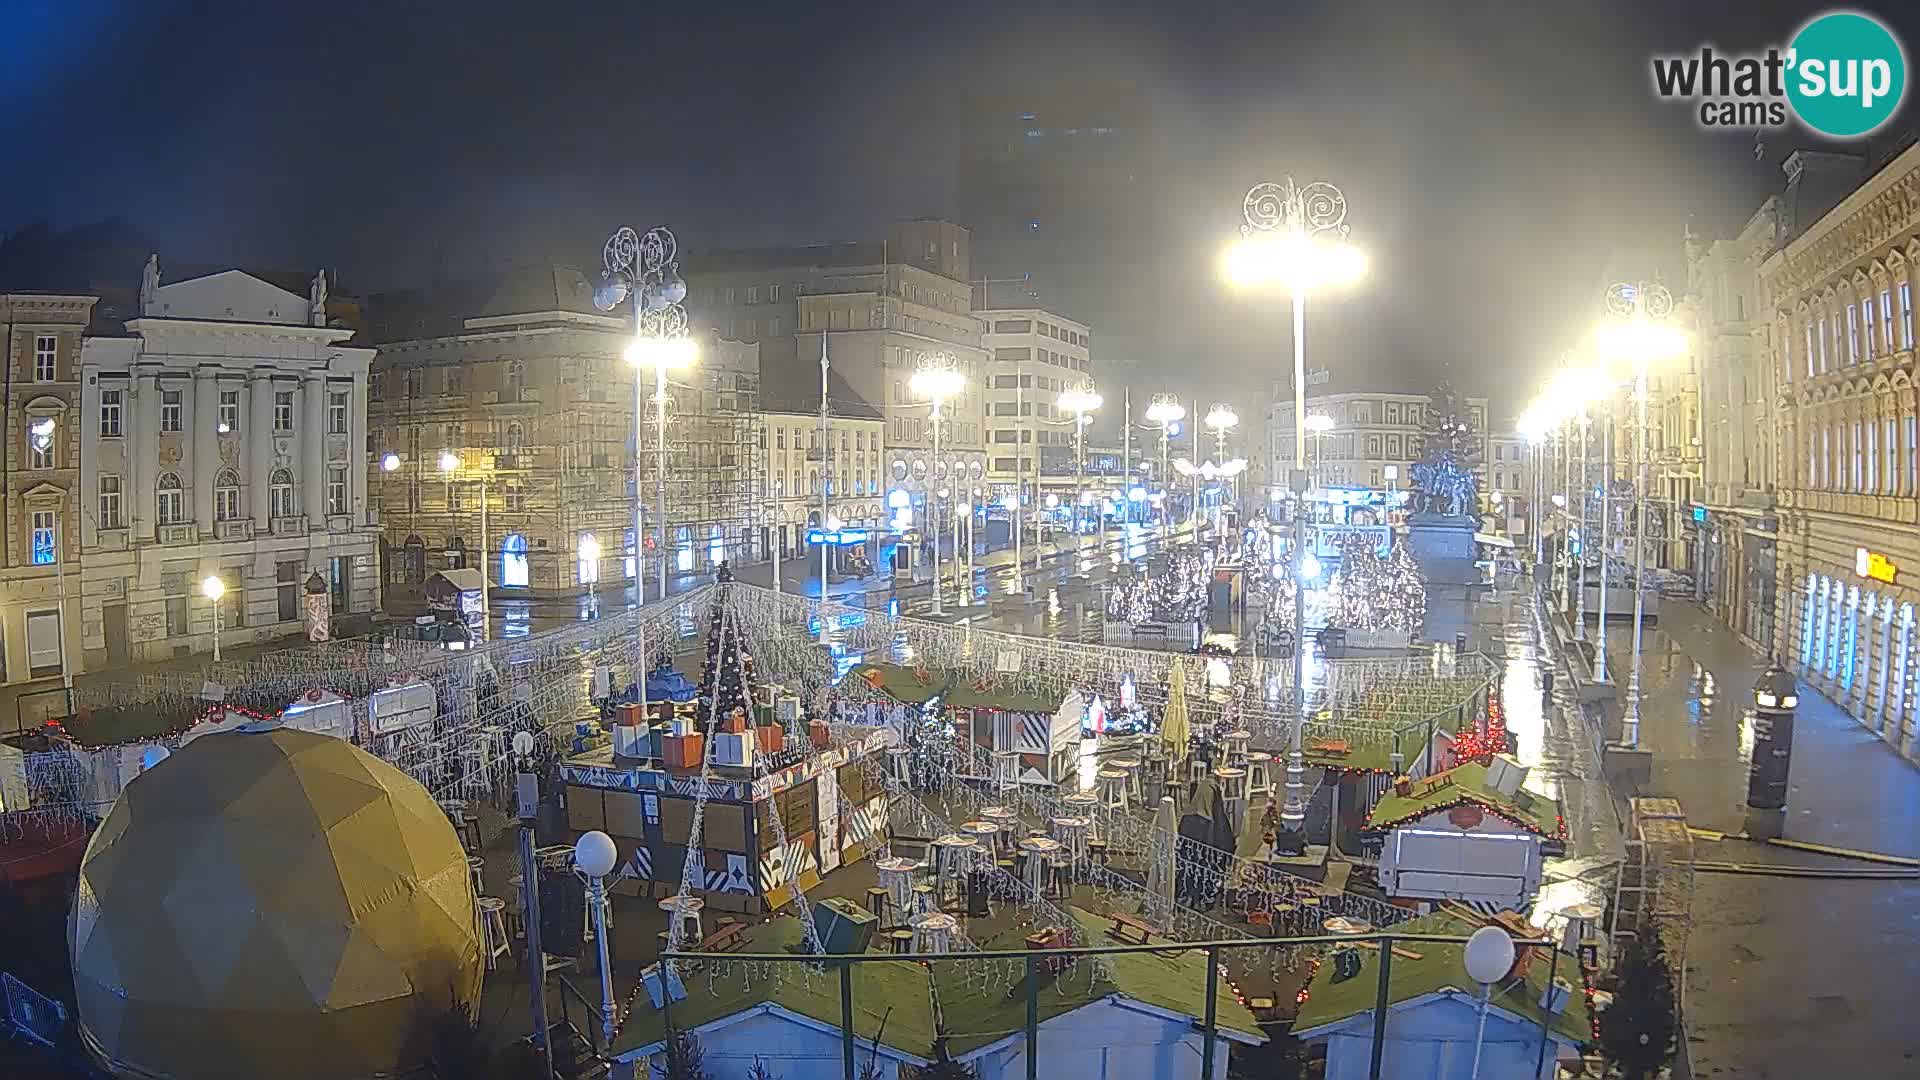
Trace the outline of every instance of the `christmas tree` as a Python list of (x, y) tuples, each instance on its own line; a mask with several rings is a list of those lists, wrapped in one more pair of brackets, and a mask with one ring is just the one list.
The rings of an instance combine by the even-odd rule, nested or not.
[(1417, 564), (1403, 546), (1396, 547), (1388, 558), (1381, 558), (1371, 538), (1355, 537), (1341, 544), (1341, 566), (1330, 581), (1329, 625), (1353, 630), (1413, 632), (1423, 622), (1427, 593)]
[(730, 625), (721, 608), (717, 604), (712, 615), (700, 685), (700, 698), (713, 701), (713, 718), (729, 716), (736, 707), (751, 715), (749, 683), (753, 675), (753, 662), (736, 624)]
[(1599, 1015), (1597, 1035), (1602, 1050), (1618, 1075), (1629, 1080), (1648, 1080), (1657, 1075), (1674, 1053), (1676, 1028), (1676, 998), (1671, 971), (1658, 935), (1645, 934), (1629, 939), (1618, 966), (1619, 984), (1611, 1005)]

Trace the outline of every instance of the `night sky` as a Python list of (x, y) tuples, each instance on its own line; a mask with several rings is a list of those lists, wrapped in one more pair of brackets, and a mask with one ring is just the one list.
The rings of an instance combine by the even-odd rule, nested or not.
[[(1238, 225), (1240, 196), (1252, 182), (1291, 174), (1342, 185), (1374, 269), (1366, 285), (1309, 313), (1310, 364), (1335, 368), (1345, 385), (1420, 389), (1445, 375), (1512, 408), (1545, 365), (1592, 323), (1603, 284), (1653, 259), (1673, 260), (1685, 221), (1711, 235), (1733, 230), (1781, 180), (1779, 160), (1812, 139), (1794, 129), (1770, 134), (1757, 162), (1752, 131), (1707, 135), (1686, 106), (1655, 101), (1647, 70), (1651, 53), (1782, 44), (1816, 4), (957, 4), (932, 11), (901, 4), (392, 3), (188, 4), (11, 0), (0, 58), (0, 230), (45, 217), (58, 227), (121, 214), (151, 233), (167, 260), (287, 267), (334, 266), (352, 291), (408, 286), (506, 259), (549, 256), (590, 264), (614, 224), (671, 223), (686, 249), (876, 238), (890, 218), (953, 215), (960, 107), (968, 90), (1016, 90), (1034, 80), (1136, 78), (1152, 99), (1161, 203), (1139, 272), (1156, 282), (1165, 331), (1143, 374), (1202, 395), (1267, 384), (1287, 351), (1284, 311), (1225, 291), (1215, 259)], [(1915, 16), (1875, 4), (1909, 43), (1920, 42)], [(1913, 125), (1912, 91), (1904, 114), (1883, 135)]]

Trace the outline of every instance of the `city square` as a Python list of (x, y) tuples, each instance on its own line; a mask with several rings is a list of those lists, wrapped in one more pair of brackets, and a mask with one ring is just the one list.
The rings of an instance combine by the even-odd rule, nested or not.
[[(1436, 9), (1385, 2), (1193, 20), (1162, 10), (928, 12), (915, 50), (858, 6), (721, 12), (451, 11), (297, 20), (265, 10), (202, 37), (143, 9), (89, 27), (30, 12), (8, 75), (34, 103), (0, 139), (58, 150), (0, 173), (6, 537), (0, 545), (0, 1076), (192, 1080), (229, 1077), (712, 1080), (1547, 1080), (1910, 1074), (1920, 1053), (1905, 1003), (1920, 974), (1920, 592), (1920, 410), (1914, 397), (1920, 165), (1902, 47), (1911, 12)], [(108, 136), (147, 159), (147, 183), (107, 165)], [(122, 102), (160, 87), (175, 101), (134, 118)]]

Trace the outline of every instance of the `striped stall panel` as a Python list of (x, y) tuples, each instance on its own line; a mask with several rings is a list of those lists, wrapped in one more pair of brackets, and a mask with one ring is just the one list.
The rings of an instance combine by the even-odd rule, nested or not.
[(843, 849), (865, 844), (884, 831), (887, 815), (886, 799), (884, 795), (873, 799), (848, 813), (842, 823)]
[(632, 848), (628, 856), (620, 865), (615, 875), (617, 879), (631, 879), (649, 881), (653, 879), (653, 857), (651, 851), (644, 841), (632, 841)]
[(1023, 754), (1035, 754), (1044, 756), (1049, 754), (1052, 719), (1049, 715), (1029, 713), (1018, 714), (1017, 725), (1017, 741), (1013, 749)]
[(727, 867), (717, 870), (709, 868), (705, 873), (703, 887), (707, 892), (743, 895), (753, 895), (755, 891), (748, 869), (748, 859), (743, 853), (725, 853)]

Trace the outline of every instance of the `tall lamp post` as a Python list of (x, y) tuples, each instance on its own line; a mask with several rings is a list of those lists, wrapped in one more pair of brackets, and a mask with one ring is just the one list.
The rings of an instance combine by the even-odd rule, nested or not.
[(1324, 486), (1323, 476), (1324, 470), (1324, 439), (1336, 426), (1336, 421), (1330, 414), (1318, 413), (1305, 417), (1305, 423), (1308, 433), (1314, 436), (1313, 473), (1311, 477), (1311, 486), (1317, 490)]
[[(1216, 440), (1215, 460), (1223, 467), (1227, 462), (1226, 445), (1227, 432), (1238, 424), (1239, 418), (1236, 411), (1229, 405), (1222, 403), (1213, 405), (1203, 419), (1204, 425), (1213, 432)], [(1224, 496), (1220, 502), (1216, 502), (1215, 513), (1215, 532), (1217, 538), (1222, 528), (1221, 513)]]
[[(1347, 200), (1338, 188), (1322, 181), (1298, 187), (1290, 177), (1284, 184), (1268, 182), (1252, 186), (1243, 201), (1242, 239), (1229, 250), (1226, 269), (1231, 283), (1241, 286), (1282, 286), (1290, 294), (1292, 314), (1295, 456), (1291, 489), (1294, 494), (1292, 556), (1295, 572), (1305, 578), (1307, 550), (1305, 525), (1306, 443), (1304, 316), (1306, 298), (1314, 289), (1356, 281), (1365, 272), (1366, 256), (1347, 242)], [(1304, 845), (1305, 800), (1303, 738), (1305, 704), (1304, 681), (1304, 580), (1297, 580), (1294, 590), (1294, 623), (1296, 642), (1293, 658), (1294, 723), (1291, 731), (1285, 797), (1280, 819), (1292, 847)]]
[(212, 610), (213, 632), (212, 653), (214, 662), (219, 663), (221, 659), (221, 619), (220, 602), (226, 591), (225, 583), (216, 575), (208, 575), (201, 584), (201, 592), (210, 602)]
[[(479, 563), (482, 582), (482, 639), (487, 639), (491, 631), (489, 594), (490, 590), (488, 563), (489, 559), (488, 512), (488, 487), (486, 477), (483, 473), (476, 477), (479, 489), (480, 545)], [(455, 474), (462, 465), (460, 456), (451, 450), (445, 450), (440, 455), (438, 464), (449, 490), (456, 481)]]
[(588, 879), (588, 900), (596, 945), (601, 992), (601, 1017), (604, 1045), (611, 1047), (615, 1034), (615, 1004), (611, 976), (608, 937), (606, 922), (607, 911), (606, 876), (611, 873), (617, 860), (617, 849), (609, 834), (596, 830), (583, 833), (576, 842), (574, 854), (575, 867)]
[[(610, 311), (632, 298), (634, 338), (625, 350), (625, 359), (635, 366), (634, 485), (635, 561), (635, 605), (644, 604), (643, 539), (645, 535), (642, 488), (643, 471), (640, 437), (645, 409), (645, 392), (639, 369), (649, 367), (654, 369), (657, 443), (656, 516), (661, 598), (667, 595), (669, 569), (666, 524), (666, 371), (691, 366), (698, 351), (690, 336), (684, 306), (686, 286), (677, 266), (677, 239), (666, 227), (655, 227), (642, 234), (622, 225), (603, 246), (603, 272), (591, 299), (598, 310)], [(641, 640), (638, 681), (644, 684), (645, 646)]]
[(916, 373), (910, 379), (910, 389), (915, 393), (926, 397), (931, 405), (932, 450), (933, 466), (928, 470), (929, 484), (929, 530), (933, 543), (933, 615), (943, 615), (940, 569), (939, 506), (937, 498), (937, 472), (940, 459), (940, 437), (942, 422), (942, 403), (947, 398), (957, 395), (965, 386), (965, 379), (958, 368), (957, 359), (950, 353), (939, 352), (921, 355)]
[(1158, 476), (1163, 496), (1163, 520), (1167, 544), (1171, 546), (1172, 524), (1170, 501), (1166, 499), (1170, 486), (1169, 453), (1170, 435), (1177, 433), (1178, 423), (1186, 414), (1186, 410), (1175, 395), (1164, 393), (1155, 393), (1145, 413), (1146, 418), (1159, 432), (1161, 466)]
[(1633, 631), (1627, 709), (1622, 726), (1622, 744), (1628, 748), (1637, 747), (1640, 717), (1640, 669), (1643, 632), (1645, 547), (1648, 524), (1648, 435), (1647, 426), (1648, 374), (1651, 363), (1684, 354), (1689, 341), (1682, 331), (1663, 324), (1675, 306), (1670, 292), (1656, 283), (1616, 283), (1608, 288), (1605, 307), (1612, 318), (1598, 333), (1602, 355), (1632, 363), (1637, 432), (1635, 498)]
[(1076, 550), (1084, 550), (1084, 536), (1079, 525), (1080, 506), (1088, 505), (1084, 490), (1085, 431), (1091, 414), (1101, 406), (1103, 399), (1090, 383), (1061, 392), (1057, 404), (1060, 409), (1073, 414), (1075, 445), (1075, 477), (1076, 483), (1073, 516), (1073, 526), (1076, 537)]

